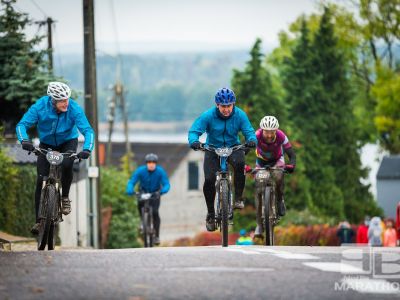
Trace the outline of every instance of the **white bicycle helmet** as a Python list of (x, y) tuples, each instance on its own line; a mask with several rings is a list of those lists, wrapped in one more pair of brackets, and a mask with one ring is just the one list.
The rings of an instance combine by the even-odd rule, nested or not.
[(260, 122), (260, 128), (262, 128), (264, 130), (277, 130), (279, 127), (279, 123), (276, 117), (272, 116), (264, 116)]
[(65, 84), (61, 82), (50, 82), (48, 85), (47, 93), (53, 100), (58, 101), (62, 100), (69, 99), (71, 95), (71, 91), (69, 87)]

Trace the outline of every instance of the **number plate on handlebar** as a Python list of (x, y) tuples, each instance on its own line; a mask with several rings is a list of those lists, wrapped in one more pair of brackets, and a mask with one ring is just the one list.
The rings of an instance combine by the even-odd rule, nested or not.
[(257, 172), (255, 178), (258, 179), (266, 179), (270, 177), (270, 173), (264, 170), (261, 170)]
[(62, 163), (64, 156), (60, 153), (56, 151), (50, 151), (46, 154), (46, 158), (51, 165), (60, 165)]
[(215, 152), (218, 156), (225, 157), (229, 157), (232, 153), (233, 149), (231, 148), (219, 148), (215, 150)]

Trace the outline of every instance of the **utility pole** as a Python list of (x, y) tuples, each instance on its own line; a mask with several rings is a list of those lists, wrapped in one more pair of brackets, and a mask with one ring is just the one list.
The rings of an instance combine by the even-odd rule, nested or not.
[(111, 138), (115, 121), (115, 112), (116, 108), (119, 108), (123, 119), (124, 133), (125, 139), (126, 155), (130, 155), (129, 131), (128, 130), (128, 121), (127, 110), (125, 102), (124, 93), (124, 88), (121, 82), (117, 79), (116, 84), (112, 87), (113, 91), (113, 95), (110, 100), (109, 105), (109, 115), (108, 113), (109, 129), (106, 161), (107, 165), (111, 165), (112, 144), (112, 140)]
[(95, 41), (94, 18), (94, 0), (83, 0), (84, 51), (84, 71), (85, 93), (85, 111), (89, 121), (95, 132), (95, 147), (90, 157), (88, 173), (89, 181), (89, 217), (90, 239), (90, 246), (96, 248), (100, 248), (101, 228), (101, 214), (100, 191), (99, 187), (100, 185), (98, 163), (99, 163), (98, 152), (98, 123), (97, 108), (96, 75)]
[(47, 30), (48, 52), (49, 70), (52, 74), (53, 70), (53, 56), (52, 37), (52, 24), (56, 22), (50, 17), (47, 17), (47, 19), (43, 21), (39, 21), (34, 23), (39, 24), (39, 27), (43, 26), (47, 24)]

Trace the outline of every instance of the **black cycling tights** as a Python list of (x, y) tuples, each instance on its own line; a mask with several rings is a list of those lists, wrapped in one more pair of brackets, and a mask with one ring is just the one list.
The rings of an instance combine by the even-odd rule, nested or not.
[[(159, 211), (160, 201), (160, 197), (153, 199), (150, 202), (150, 206), (152, 207), (153, 217), (153, 224), (156, 231), (156, 236), (159, 237), (160, 227), (160, 220)], [(138, 202), (138, 208), (141, 219), (142, 219), (142, 208), (144, 205), (144, 203), (142, 202)]]
[[(43, 155), (39, 155), (37, 161), (37, 176), (35, 196), (35, 206), (36, 222), (38, 222), (38, 215), (42, 185), (43, 181), (43, 177), (49, 175), (49, 170), (50, 166), (45, 156)], [(68, 197), (70, 188), (72, 182), (73, 176), (73, 165), (74, 159), (64, 158), (62, 165), (62, 176), (61, 180), (62, 186), (62, 197)], [(50, 149), (58, 151), (62, 153), (69, 151), (76, 152), (78, 143), (78, 139), (72, 139), (56, 147), (42, 143), (40, 143), (39, 147), (45, 149)]]
[[(203, 191), (206, 201), (208, 213), (214, 213), (214, 202), (216, 190), (215, 189), (216, 173), (219, 169), (220, 165), (219, 157), (214, 153), (207, 151), (205, 153), (204, 166), (204, 170), (205, 180), (203, 188)], [(228, 163), (233, 167), (234, 171), (234, 179), (235, 195), (235, 199), (241, 199), (243, 192), (245, 184), (244, 165), (245, 167), (245, 154), (243, 150), (239, 150), (234, 152), (228, 159)]]

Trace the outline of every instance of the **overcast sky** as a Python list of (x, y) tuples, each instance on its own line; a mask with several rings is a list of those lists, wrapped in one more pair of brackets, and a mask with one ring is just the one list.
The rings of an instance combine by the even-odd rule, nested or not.
[[(208, 45), (212, 48), (249, 48), (254, 42), (257, 37), (261, 37), (266, 45), (276, 45), (278, 32), (287, 28), (290, 23), (303, 13), (308, 14), (316, 10), (316, 0), (185, 0), (100, 0), (95, 2), (95, 16), (96, 44), (108, 47), (107, 51), (116, 51), (115, 40), (119, 41), (120, 48), (124, 52), (136, 47), (138, 50), (141, 43), (143, 48), (160, 47), (160, 43), (167, 47), (173, 45), (177, 47), (192, 47)], [(34, 20), (40, 20), (48, 16), (56, 20), (54, 42), (56, 48), (68, 49), (81, 46), (83, 41), (82, 18), (82, 0), (17, 0), (17, 8), (21, 11), (27, 12)], [(30, 34), (37, 32), (37, 27), (30, 28)]]

